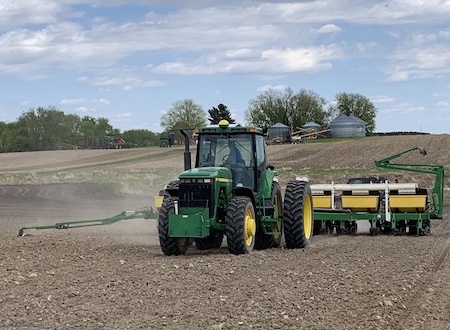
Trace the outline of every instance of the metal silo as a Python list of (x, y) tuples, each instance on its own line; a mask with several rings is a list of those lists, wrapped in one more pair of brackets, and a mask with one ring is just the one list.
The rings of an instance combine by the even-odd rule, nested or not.
[(366, 123), (359, 118), (353, 115), (349, 116), (342, 114), (337, 117), (330, 123), (331, 133), (331, 137), (366, 137)]
[(287, 138), (290, 137), (290, 127), (281, 123), (277, 123), (272, 126), (268, 128), (267, 135), (268, 133), (268, 138), (271, 140), (276, 138), (279, 137), (283, 138), (283, 141), (286, 141)]
[(304, 129), (308, 130), (309, 132), (312, 131), (317, 132), (321, 130), (321, 125), (318, 124), (314, 122), (307, 122), (301, 127)]

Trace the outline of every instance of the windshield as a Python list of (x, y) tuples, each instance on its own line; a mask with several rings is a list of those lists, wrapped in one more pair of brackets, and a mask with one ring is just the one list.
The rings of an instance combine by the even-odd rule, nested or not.
[(233, 148), (236, 148), (242, 159), (238, 160), (245, 166), (251, 166), (252, 150), (252, 142), (251, 135), (247, 134), (225, 134), (221, 135), (213, 134), (203, 134), (199, 136), (198, 144), (197, 167), (215, 167), (226, 166), (230, 153)]

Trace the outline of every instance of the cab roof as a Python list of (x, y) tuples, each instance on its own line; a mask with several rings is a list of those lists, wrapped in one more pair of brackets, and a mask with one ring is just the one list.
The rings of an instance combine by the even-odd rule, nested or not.
[(200, 134), (211, 133), (248, 133), (252, 133), (260, 135), (264, 135), (262, 129), (254, 127), (250, 127), (242, 126), (238, 124), (231, 124), (226, 120), (221, 120), (218, 124), (212, 125), (208, 125), (197, 130), (196, 129), (196, 133)]

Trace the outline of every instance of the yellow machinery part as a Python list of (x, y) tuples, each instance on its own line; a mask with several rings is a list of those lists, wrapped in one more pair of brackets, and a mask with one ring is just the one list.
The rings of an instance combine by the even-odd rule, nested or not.
[(313, 202), (314, 208), (329, 209), (333, 208), (332, 207), (332, 203), (331, 196), (313, 196)]
[(368, 211), (375, 212), (378, 210), (379, 202), (379, 196), (348, 196), (342, 195), (342, 208), (346, 209), (350, 209), (355, 212), (360, 211)]
[(400, 212), (425, 212), (426, 206), (426, 201), (427, 195), (389, 195), (389, 206), (392, 211), (397, 210)]
[(163, 196), (154, 196), (154, 202), (155, 208), (159, 210), (159, 208), (161, 208), (163, 201)]

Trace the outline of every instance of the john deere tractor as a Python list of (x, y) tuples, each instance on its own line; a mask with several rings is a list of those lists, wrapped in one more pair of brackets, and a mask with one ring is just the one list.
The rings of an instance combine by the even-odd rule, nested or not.
[(191, 155), (189, 149), (189, 137), (186, 131), (181, 131), (185, 138), (184, 164), (185, 170), (179, 175), (179, 179), (168, 184), (163, 193), (164, 197), (162, 205), (159, 211), (158, 228), (160, 244), (164, 255), (184, 255), (193, 241), (197, 249), (203, 250), (220, 247), (225, 235), (229, 252), (233, 254), (248, 254), (254, 249), (266, 249), (280, 246), (283, 232), (287, 248), (303, 248), (309, 244), (314, 223), (311, 191), (308, 181), (292, 181), (287, 184), (283, 203), (281, 190), (273, 167), (267, 164), (265, 149), (265, 138), (261, 129), (230, 124), (224, 119), (218, 125), (210, 125), (196, 131), (198, 138), (195, 168), (191, 168)]

